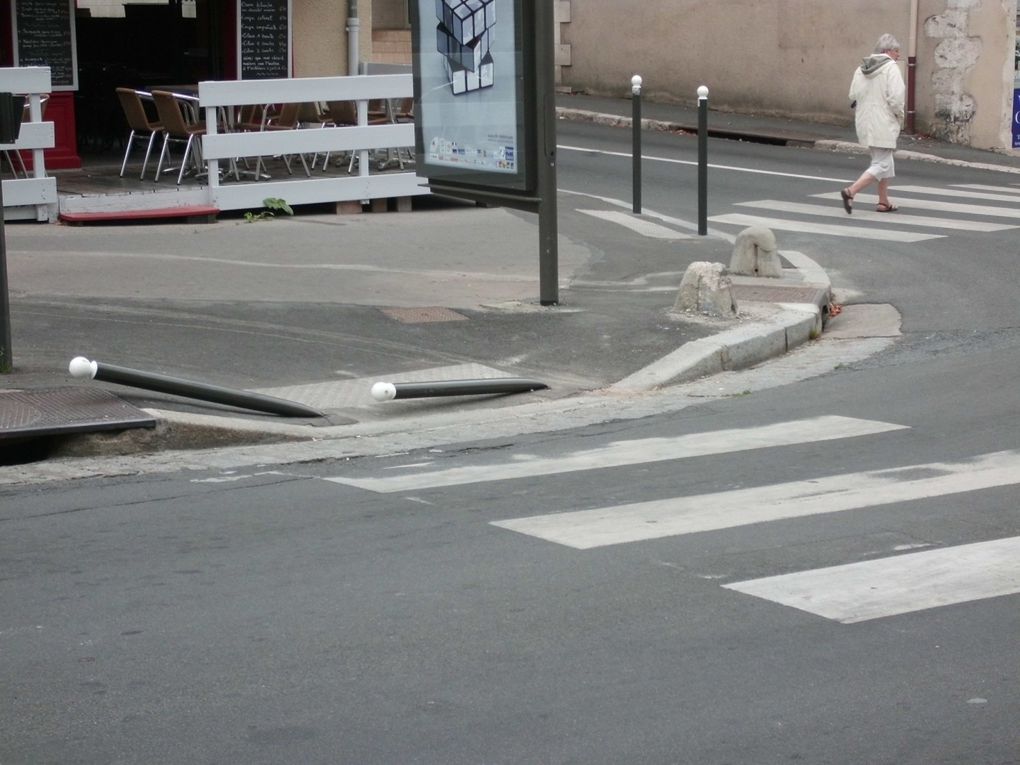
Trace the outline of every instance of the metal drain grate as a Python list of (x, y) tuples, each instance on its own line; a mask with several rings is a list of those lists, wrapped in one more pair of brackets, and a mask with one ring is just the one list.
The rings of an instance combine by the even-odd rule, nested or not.
[(102, 431), (144, 427), (155, 427), (156, 421), (152, 416), (103, 389), (79, 387), (64, 387), (29, 391), (17, 390), (0, 391), (0, 439), (31, 437), (70, 433)]
[(438, 322), (460, 321), (467, 320), (467, 317), (451, 309), (443, 307), (415, 307), (411, 308), (387, 308), (381, 309), (385, 315), (401, 323), (412, 324)]

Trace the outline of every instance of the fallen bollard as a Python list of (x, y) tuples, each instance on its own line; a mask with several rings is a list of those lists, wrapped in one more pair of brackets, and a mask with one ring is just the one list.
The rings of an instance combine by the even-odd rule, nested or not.
[(395, 383), (377, 382), (371, 387), (371, 396), (378, 401), (384, 401), (401, 398), (518, 393), (543, 389), (547, 389), (548, 385), (537, 381), (518, 378), (490, 378), (490, 379)]
[(81, 379), (88, 378), (209, 401), (278, 415), (301, 417), (322, 417), (324, 413), (298, 403), (246, 391), (241, 391), (154, 373), (150, 373), (119, 366), (91, 361), (79, 355), (70, 361), (68, 370), (72, 377)]

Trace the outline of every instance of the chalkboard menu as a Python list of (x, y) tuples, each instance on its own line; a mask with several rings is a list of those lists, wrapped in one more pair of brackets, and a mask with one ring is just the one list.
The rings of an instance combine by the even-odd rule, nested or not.
[(290, 0), (239, 0), (239, 47), (239, 79), (257, 79), (286, 78), (290, 76)]
[(73, 20), (73, 0), (15, 0), (16, 66), (49, 66), (51, 70), (51, 82), (55, 90), (77, 88), (77, 60)]

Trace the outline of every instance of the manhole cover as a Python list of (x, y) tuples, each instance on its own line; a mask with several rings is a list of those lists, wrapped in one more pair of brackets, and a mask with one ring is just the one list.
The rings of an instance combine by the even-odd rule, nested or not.
[(103, 389), (80, 387), (65, 387), (30, 391), (16, 390), (0, 391), (0, 439), (45, 436), (59, 434), (145, 427), (155, 427), (156, 421), (152, 416)]
[(467, 317), (451, 309), (443, 307), (414, 307), (412, 308), (389, 308), (381, 309), (384, 314), (393, 319), (402, 323), (412, 324), (423, 323), (457, 321), (467, 320)]

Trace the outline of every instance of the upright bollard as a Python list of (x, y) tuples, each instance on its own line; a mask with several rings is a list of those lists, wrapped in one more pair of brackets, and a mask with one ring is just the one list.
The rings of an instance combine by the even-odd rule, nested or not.
[(707, 140), (708, 136), (707, 119), (709, 89), (703, 85), (697, 89), (698, 101), (698, 232), (701, 237), (708, 234), (707, 221)]
[(640, 75), (634, 75), (631, 80), (632, 92), (632, 128), (633, 144), (632, 153), (633, 175), (633, 211), (636, 215), (642, 212), (641, 190), (641, 164), (642, 160), (641, 143), (641, 95), (642, 79)]

